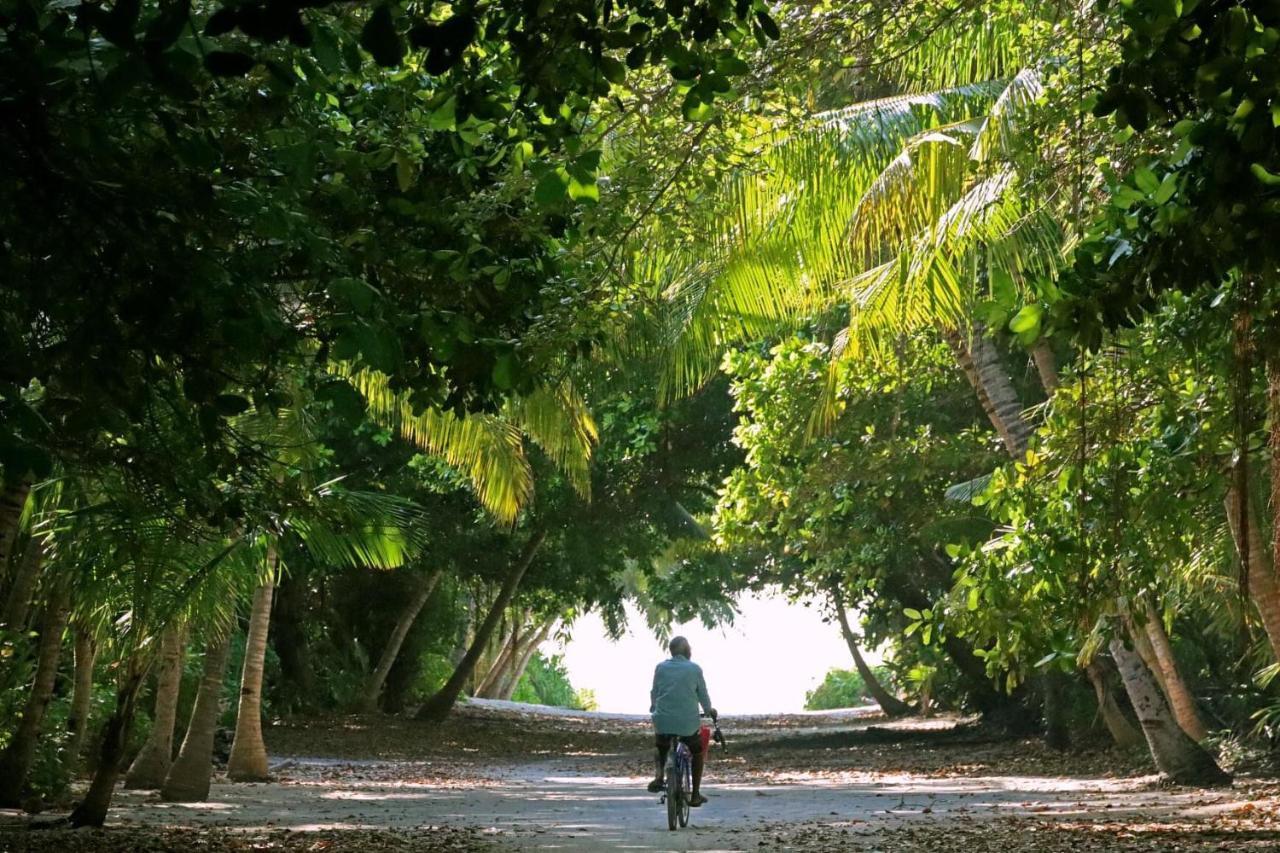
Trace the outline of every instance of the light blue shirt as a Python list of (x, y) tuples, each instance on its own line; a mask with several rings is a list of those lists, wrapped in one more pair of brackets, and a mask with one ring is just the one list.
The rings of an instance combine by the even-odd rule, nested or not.
[(684, 656), (674, 656), (656, 665), (653, 681), (650, 710), (656, 733), (684, 736), (696, 734), (700, 728), (699, 702), (703, 711), (709, 713), (712, 707), (701, 668)]

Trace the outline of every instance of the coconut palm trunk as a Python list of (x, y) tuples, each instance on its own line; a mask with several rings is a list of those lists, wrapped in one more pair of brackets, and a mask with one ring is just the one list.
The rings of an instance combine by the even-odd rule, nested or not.
[(377, 665), (364, 685), (362, 704), (363, 710), (370, 712), (376, 710), (386, 679), (397, 659), (406, 637), (443, 575), (443, 569), (438, 567), (421, 584), (399, 614), (395, 625), (383, 648)]
[(550, 634), (556, 620), (552, 619), (544, 623), (541, 628), (526, 641), (519, 653), (517, 658), (504, 675), (497, 698), (504, 700), (510, 700), (518, 686), (521, 679), (537, 650)]
[(67, 751), (73, 763), (79, 760), (88, 728), (92, 694), (92, 680), (97, 651), (97, 640), (91, 627), (81, 620), (77, 620), (74, 626), (74, 669), (72, 701), (67, 726), (71, 736)]
[(1053, 349), (1048, 339), (1042, 337), (1031, 349), (1032, 358), (1043, 387), (1047, 395), (1052, 396), (1057, 389), (1059, 382), (1057, 359)]
[(1127, 749), (1136, 747), (1144, 743), (1143, 735), (1132, 725), (1117, 701), (1107, 677), (1107, 670), (1096, 658), (1086, 666), (1085, 672), (1094, 689), (1101, 718), (1117, 746)]
[[(1259, 515), (1254, 508), (1252, 500), (1241, 502), (1236, 482), (1231, 482), (1225, 500), (1225, 509), (1234, 542), (1243, 562), (1247, 561), (1247, 576), (1249, 595), (1256, 608), (1276, 660), (1280, 662), (1280, 581), (1276, 576), (1272, 554), (1266, 545)], [(1247, 530), (1242, 536), (1242, 519)]]
[(8, 744), (0, 756), (0, 807), (11, 808), (18, 807), (21, 803), (27, 777), (34, 762), (40, 730), (53, 692), (64, 633), (69, 617), (69, 595), (65, 585), (57, 584), (51, 592), (44, 609), (38, 646), (36, 671), (30, 692)]
[[(269, 777), (268, 758), (262, 732), (261, 695), (272, 600), (273, 584), (269, 581), (256, 588), (253, 598), (246, 644), (235, 733), (228, 763), (228, 776), (233, 782), (248, 782), (266, 781)], [(267, 557), (274, 573), (277, 558), (272, 550)]]
[(115, 709), (104, 726), (97, 767), (89, 788), (84, 797), (68, 818), (72, 827), (100, 827), (104, 824), (126, 753), (129, 733), (136, 709), (136, 702), (146, 675), (149, 663), (142, 654), (135, 651), (130, 657), (120, 678)]
[(226, 631), (206, 643), (202, 678), (182, 745), (161, 788), (161, 799), (171, 802), (195, 802), (207, 799), (212, 777), (212, 756), (218, 716), (220, 712), (222, 686), (230, 648), (230, 631)]
[(1221, 769), (1207, 751), (1187, 735), (1177, 723), (1154, 677), (1140, 656), (1117, 637), (1110, 641), (1110, 650), (1117, 665), (1126, 690), (1140, 723), (1158, 770), (1171, 781), (1178, 784), (1204, 786), (1229, 784), (1232, 778)]
[(971, 383), (988, 418), (999, 434), (1009, 455), (1017, 461), (1025, 454), (1031, 433), (1031, 426), (1023, 416), (1023, 407), (1006, 369), (1000, 359), (999, 352), (993, 341), (986, 337), (984, 325), (976, 322), (967, 337), (956, 330), (944, 330), (944, 335), (962, 371)]
[(1145, 623), (1142, 627), (1149, 640), (1158, 666), (1163, 675), (1165, 691), (1175, 717), (1181, 727), (1193, 740), (1202, 741), (1208, 733), (1198, 709), (1196, 701), (1185, 681), (1176, 660), (1170, 639), (1165, 629), (1162, 617), (1148, 600), (1145, 605)]
[(146, 742), (126, 774), (125, 787), (133, 789), (158, 789), (162, 787), (172, 764), (173, 743), (185, 651), (185, 630), (180, 624), (170, 624), (162, 634), (156, 681), (154, 720)]
[(439, 721), (445, 718), (456, 702), (466, 681), (471, 675), (488, 641), (514, 596), (519, 584), (534, 558), (546, 535), (545, 530), (539, 530), (531, 536), (518, 557), (512, 564), (497, 597), (484, 621), (476, 630), (472, 643), (446, 684), (424, 703), (416, 715), (420, 719)]
[(16, 568), (6, 594), (3, 611), (0, 615), (0, 623), (15, 631), (22, 631), (26, 628), (33, 597), (43, 565), (44, 551), (43, 539), (32, 536)]
[(873, 670), (866, 663), (860, 651), (860, 640), (852, 630), (838, 584), (832, 583), (829, 588), (833, 608), (836, 613), (842, 634), (852, 657), (856, 668), (868, 691), (884, 713), (890, 717), (904, 716), (913, 713), (912, 707), (891, 693), (881, 685)]

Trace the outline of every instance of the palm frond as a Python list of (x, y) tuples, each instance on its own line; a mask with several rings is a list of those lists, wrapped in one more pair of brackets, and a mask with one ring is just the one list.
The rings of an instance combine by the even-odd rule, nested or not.
[(438, 456), (467, 476), (478, 501), (498, 520), (511, 525), (533, 495), (533, 471), (525, 454), (520, 427), (493, 414), (473, 414), (459, 415), (436, 409), (416, 411), (405, 395), (392, 390), (385, 374), (370, 370), (354, 370), (350, 366), (338, 364), (331, 369), (352, 383), (365, 398), (370, 415), (425, 452)]
[(590, 465), (593, 449), (598, 440), (598, 431), (585, 403), (569, 382), (563, 382), (557, 387), (541, 386), (529, 395), (515, 399), (508, 404), (504, 413), (529, 436), (565, 474), (572, 486), (584, 497), (590, 497)]

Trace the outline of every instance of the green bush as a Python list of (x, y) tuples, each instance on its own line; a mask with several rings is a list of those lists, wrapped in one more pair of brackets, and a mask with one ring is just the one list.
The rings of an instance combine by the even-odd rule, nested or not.
[(571, 684), (561, 655), (555, 655), (546, 659), (539, 651), (535, 653), (511, 698), (515, 701), (580, 710), (595, 710), (595, 696), (589, 691), (576, 691)]
[[(870, 701), (863, 678), (855, 671), (832, 668), (827, 672), (822, 683), (816, 688), (806, 693), (804, 709), (814, 711), (847, 708), (865, 704)], [(890, 680), (888, 671), (878, 667), (873, 673), (886, 685)]]

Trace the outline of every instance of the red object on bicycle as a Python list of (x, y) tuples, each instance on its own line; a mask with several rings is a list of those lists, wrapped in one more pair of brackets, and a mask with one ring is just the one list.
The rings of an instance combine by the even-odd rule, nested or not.
[(700, 729), (699, 734), (702, 752), (705, 756), (709, 751), (709, 746), (712, 736), (712, 732), (710, 727), (703, 725)]

